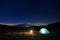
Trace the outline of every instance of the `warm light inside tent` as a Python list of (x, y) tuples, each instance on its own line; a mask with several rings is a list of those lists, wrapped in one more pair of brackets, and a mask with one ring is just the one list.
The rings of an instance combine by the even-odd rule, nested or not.
[(41, 28), (39, 32), (41, 34), (49, 34), (50, 32), (45, 28)]

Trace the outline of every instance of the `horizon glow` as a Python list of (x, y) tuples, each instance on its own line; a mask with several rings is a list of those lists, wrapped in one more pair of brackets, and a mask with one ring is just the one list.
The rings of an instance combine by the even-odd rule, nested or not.
[[(38, 26), (42, 26), (50, 24), (52, 23), (27, 23), (26, 24), (32, 25)], [(5, 25), (6, 25), (12, 26), (17, 25), (25, 24), (26, 23), (4, 23), (0, 23), (0, 24)], [(30, 27), (28, 25), (25, 27)], [(55, 22), (51, 22), (53, 23), (57, 23)]]

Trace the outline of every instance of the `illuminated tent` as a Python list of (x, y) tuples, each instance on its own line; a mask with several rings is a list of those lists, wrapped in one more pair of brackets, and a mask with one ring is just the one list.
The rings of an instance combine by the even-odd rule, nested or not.
[(49, 34), (50, 33), (46, 28), (42, 28), (39, 30), (39, 34)]

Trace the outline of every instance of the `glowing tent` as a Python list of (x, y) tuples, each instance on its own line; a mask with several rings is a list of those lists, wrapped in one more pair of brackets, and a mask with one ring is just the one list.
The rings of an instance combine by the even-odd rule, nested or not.
[(39, 30), (39, 34), (49, 34), (50, 33), (46, 28), (42, 28)]

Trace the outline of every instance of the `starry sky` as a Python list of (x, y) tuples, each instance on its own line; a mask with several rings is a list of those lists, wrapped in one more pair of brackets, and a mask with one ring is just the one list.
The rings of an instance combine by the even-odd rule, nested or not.
[(29, 22), (34, 23), (49, 23), (56, 22), (60, 22), (60, 4), (59, 0), (0, 0), (0, 23), (8, 23), (12, 24), (23, 23)]

